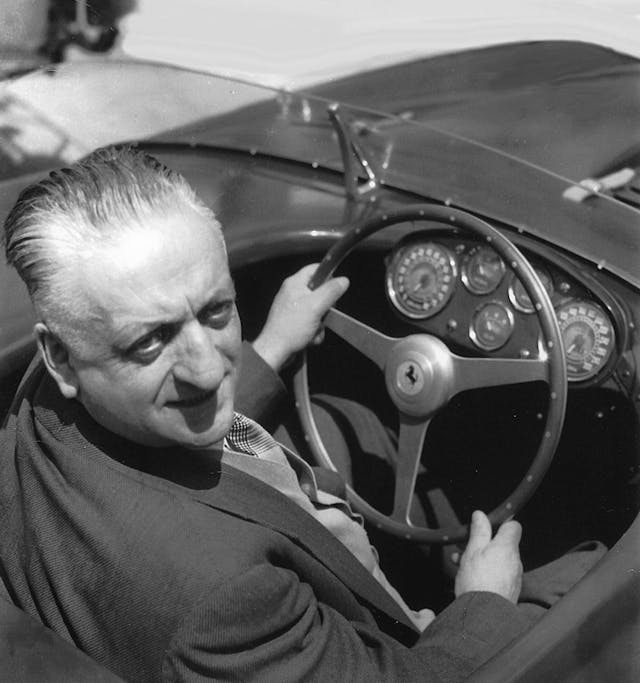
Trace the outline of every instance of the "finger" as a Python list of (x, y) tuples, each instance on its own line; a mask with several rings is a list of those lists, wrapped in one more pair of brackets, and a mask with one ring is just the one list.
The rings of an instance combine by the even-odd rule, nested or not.
[(469, 540), (466, 548), (466, 552), (470, 553), (483, 548), (491, 541), (492, 533), (491, 524), (486, 514), (477, 509), (472, 515)]
[(519, 544), (522, 534), (522, 528), (519, 522), (512, 520), (503, 523), (498, 530), (495, 537), (496, 541), (517, 547)]
[(322, 327), (315, 335), (310, 343), (315, 346), (320, 345), (324, 340), (325, 335), (325, 331)]
[(314, 293), (317, 304), (323, 315), (330, 307), (334, 305), (337, 301), (347, 290), (349, 286), (349, 279), (343, 276), (330, 279), (317, 288)]
[(289, 282), (292, 286), (294, 285), (301, 288), (307, 287), (313, 275), (317, 269), (319, 264), (317, 263), (312, 263), (304, 266), (294, 273), (288, 276), (285, 280), (285, 282)]
[(308, 282), (317, 269), (320, 263), (315, 263), (307, 264), (294, 273), (292, 277), (302, 279)]

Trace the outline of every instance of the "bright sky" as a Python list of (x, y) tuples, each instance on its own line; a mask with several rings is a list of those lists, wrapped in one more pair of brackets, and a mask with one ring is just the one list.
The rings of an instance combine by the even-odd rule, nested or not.
[(295, 87), (356, 71), (427, 54), (514, 40), (567, 39), (593, 42), (640, 56), (640, 0), (456, 0), (449, 2), (429, 0), (234, 0), (138, 0), (138, 11), (123, 20), (123, 51), (133, 57), (169, 62), (282, 87)]

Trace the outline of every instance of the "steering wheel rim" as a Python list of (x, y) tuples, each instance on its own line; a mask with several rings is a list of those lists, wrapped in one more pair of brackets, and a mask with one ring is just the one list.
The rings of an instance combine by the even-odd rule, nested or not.
[[(534, 306), (543, 338), (537, 362), (545, 366), (549, 398), (542, 439), (526, 473), (511, 494), (488, 514), (494, 527), (515, 515), (535, 492), (551, 463), (560, 437), (564, 420), (568, 382), (560, 332), (552, 304), (534, 269), (510, 240), (486, 222), (461, 210), (433, 205), (421, 204), (402, 208), (362, 219), (330, 248), (314, 274), (309, 286), (314, 289), (328, 279), (355, 246), (367, 237), (393, 224), (416, 221), (429, 221), (453, 225), (480, 237), (495, 250), (517, 275)], [(390, 515), (383, 514), (358, 494), (353, 487), (347, 485), (348, 502), (373, 525), (393, 535), (417, 542), (447, 544), (464, 540), (468, 535), (468, 523), (450, 527), (432, 528), (413, 525), (408, 518), (408, 501), (403, 502), (407, 512), (404, 519), (397, 519), (398, 500), (394, 501), (394, 512)], [(338, 472), (322, 440), (312, 412), (307, 371), (307, 355), (304, 351), (293, 380), (296, 406), (311, 453), (318, 463)], [(401, 395), (399, 409), (402, 429), (408, 434), (417, 433), (409, 438), (409, 443), (417, 443), (421, 453), (430, 418), (422, 418), (423, 427), (416, 426), (422, 419), (406, 412), (408, 404)], [(402, 360), (407, 354), (415, 356), (413, 346), (405, 337), (403, 347), (393, 346), (394, 354)], [(434, 345), (445, 358), (463, 359)], [(329, 315), (334, 320), (337, 315), (355, 321), (333, 309)], [(435, 412), (448, 403), (458, 390), (436, 407)], [(387, 390), (394, 384), (392, 372), (387, 377)], [(394, 359), (395, 372), (399, 372), (398, 360)], [(424, 397), (418, 397), (423, 403), (428, 392), (425, 388)], [(512, 360), (514, 364), (532, 362)], [(426, 334), (409, 337), (432, 337)], [(396, 498), (399, 484), (396, 477)], [(399, 459), (407, 455), (399, 452)], [(416, 467), (421, 457), (418, 452)], [(444, 343), (433, 337), (445, 348)], [(417, 342), (427, 343), (426, 338)], [(384, 360), (386, 369), (389, 360)]]

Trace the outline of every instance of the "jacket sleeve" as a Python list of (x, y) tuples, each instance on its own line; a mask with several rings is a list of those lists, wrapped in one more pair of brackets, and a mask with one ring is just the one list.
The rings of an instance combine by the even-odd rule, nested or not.
[(278, 374), (256, 353), (251, 344), (245, 341), (242, 345), (242, 353), (241, 368), (235, 400), (235, 410), (256, 421), (270, 431), (279, 423), (281, 410), (283, 409), (287, 394), (284, 384)]
[(309, 585), (300, 581), (293, 571), (264, 564), (253, 567), (215, 590), (193, 610), (171, 641), (163, 663), (163, 681), (198, 683), (214, 680), (235, 680), (285, 683), (302, 681), (407, 682), (415, 681), (450, 682), (462, 680), (527, 627), (528, 623), (507, 600), (489, 593), (468, 593), (451, 604), (424, 632), (413, 647), (406, 647), (370, 624), (349, 621), (334, 609), (317, 601)]

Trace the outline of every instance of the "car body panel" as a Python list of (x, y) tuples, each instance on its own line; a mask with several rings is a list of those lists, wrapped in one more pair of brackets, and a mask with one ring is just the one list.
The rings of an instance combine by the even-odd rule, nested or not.
[(502, 45), (435, 56), (309, 87), (308, 91), (325, 98), (346, 101), (355, 106), (396, 114), (489, 146), (575, 181), (599, 175), (614, 162), (636, 151), (640, 137), (640, 66), (636, 58), (593, 45), (569, 41), (546, 41)]
[[(448, 133), (424, 123), (409, 121), (349, 107), (343, 112), (361, 131), (359, 142), (381, 183), (479, 213), (510, 224), (527, 233), (552, 242), (570, 253), (576, 253), (640, 287), (640, 212), (635, 208), (602, 195), (578, 204), (566, 198), (566, 191), (581, 180), (566, 178), (491, 147)], [(271, 102), (249, 106), (246, 110), (219, 117), (210, 128), (200, 123), (161, 136), (163, 140), (187, 144), (244, 149), (269, 156), (286, 158), (339, 171), (343, 168), (326, 111), (332, 100), (316, 100), (306, 96), (290, 94)], [(636, 75), (636, 83), (640, 83), (640, 70)], [(637, 109), (640, 121), (640, 102)]]
[(469, 680), (475, 683), (506, 683), (514, 680), (520, 683), (537, 683), (544, 680), (561, 680), (565, 683), (594, 683), (606, 680), (632, 683), (640, 679), (640, 574), (638, 567), (640, 554), (640, 519), (637, 519), (622, 538), (587, 576), (522, 637), (518, 639), (477, 671)]
[[(379, 71), (359, 78), (357, 89), (351, 79), (313, 89), (326, 100), (276, 92), (240, 83), (224, 88), (215, 77), (158, 66), (109, 62), (98, 67), (83, 63), (59, 68), (54, 75), (29, 77), (9, 86), (7, 94), (46, 116), (51, 126), (67, 133), (66, 148), (55, 153), (70, 161), (94, 147), (111, 142), (160, 135), (166, 140), (253, 150), (341, 170), (342, 164), (326, 114), (327, 103), (349, 95), (349, 101), (377, 112), (412, 113), (411, 121), (385, 118), (349, 107), (349, 116), (370, 128), (364, 145), (384, 182), (504, 220), (546, 239), (550, 233), (567, 251), (580, 250), (582, 255), (638, 282), (638, 223), (627, 207), (605, 219), (600, 212), (604, 196), (585, 202), (586, 208), (573, 208), (562, 196), (567, 187), (601, 171), (634, 149), (640, 136), (640, 72), (635, 60), (609, 51), (571, 43), (504, 46), (441, 57)], [(457, 92), (454, 104), (443, 103), (443, 89), (451, 73), (459, 74), (451, 86)], [(560, 220), (535, 199), (538, 192), (558, 202)], [(548, 62), (564, 68), (550, 84)], [(250, 107), (243, 113), (239, 109), (262, 98), (273, 103)], [(169, 130), (193, 122), (180, 136)], [(585, 215), (593, 213), (586, 222), (591, 234), (586, 234), (575, 224), (585, 225)], [(437, 86), (422, 94), (420, 84), (427, 82)], [(414, 150), (421, 148), (430, 152), (415, 159)], [(545, 175), (555, 176), (558, 183), (555, 189)], [(233, 110), (231, 127), (223, 113)], [(524, 83), (517, 84), (515, 73), (523, 73)], [(464, 164), (458, 163), (458, 155), (464, 155)]]

